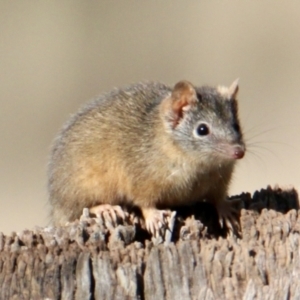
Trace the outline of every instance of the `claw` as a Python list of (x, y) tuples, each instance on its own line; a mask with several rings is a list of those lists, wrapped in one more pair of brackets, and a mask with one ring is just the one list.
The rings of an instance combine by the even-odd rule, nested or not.
[(235, 232), (239, 233), (240, 231), (239, 216), (239, 209), (233, 205), (240, 201), (238, 200), (233, 200), (235, 201), (229, 200), (224, 200), (219, 203), (216, 206), (219, 216), (219, 222), (222, 228), (226, 226), (228, 230), (230, 235), (231, 235)]
[(120, 206), (114, 206), (114, 209), (116, 213), (121, 219), (125, 220), (128, 215), (128, 213), (123, 210)]
[(172, 216), (172, 212), (167, 210), (160, 210), (153, 208), (144, 208), (142, 210), (145, 221), (146, 228), (149, 233), (153, 235), (151, 236), (157, 237), (161, 236), (161, 232), (165, 230), (168, 226), (169, 221)]
[(116, 205), (117, 206), (113, 206), (108, 204), (103, 204), (90, 208), (89, 212), (96, 215), (98, 219), (99, 217), (104, 223), (108, 222), (115, 226), (118, 224), (118, 220), (122, 220), (123, 221), (128, 217), (128, 213), (123, 211), (121, 207)]

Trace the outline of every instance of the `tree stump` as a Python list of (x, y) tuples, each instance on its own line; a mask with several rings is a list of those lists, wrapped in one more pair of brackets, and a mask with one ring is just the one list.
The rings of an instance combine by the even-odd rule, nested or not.
[(229, 235), (218, 224), (216, 211), (208, 204), (202, 203), (193, 207), (178, 209), (172, 240), (167, 242), (157, 239), (153, 239), (138, 225), (126, 223), (114, 227), (84, 215), (80, 220), (62, 227), (37, 228), (32, 231), (28, 230), (8, 236), (0, 234), (0, 299), (123, 299), (272, 299), (300, 299), (300, 253), (299, 240), (300, 228), (299, 201), (297, 193), (294, 189), (286, 190), (268, 188), (251, 194), (240, 194), (241, 202), (240, 220), (241, 228), (241, 236)]

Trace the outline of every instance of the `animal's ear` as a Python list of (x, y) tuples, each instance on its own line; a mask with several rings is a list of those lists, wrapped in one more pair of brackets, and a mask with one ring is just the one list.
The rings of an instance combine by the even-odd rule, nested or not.
[(239, 79), (237, 79), (228, 87), (220, 86), (218, 87), (218, 91), (224, 98), (228, 100), (233, 99), (231, 100), (236, 100), (237, 94), (238, 94), (239, 86)]
[(237, 78), (230, 86), (228, 89), (228, 94), (231, 100), (232, 99), (236, 99), (238, 93), (239, 87), (239, 78)]
[(197, 95), (195, 89), (191, 83), (187, 81), (179, 81), (174, 87), (171, 93), (171, 96), (165, 99), (163, 105), (162, 103), (162, 107), (164, 114), (171, 123), (172, 128), (175, 128), (183, 117), (184, 116), (184, 112), (189, 110), (192, 106), (196, 104), (197, 100)]

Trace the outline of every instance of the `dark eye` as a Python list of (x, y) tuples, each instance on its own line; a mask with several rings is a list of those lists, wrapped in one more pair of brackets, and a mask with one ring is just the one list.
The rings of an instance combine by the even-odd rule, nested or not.
[(201, 123), (197, 128), (197, 134), (200, 136), (205, 136), (209, 134), (209, 128), (207, 124)]

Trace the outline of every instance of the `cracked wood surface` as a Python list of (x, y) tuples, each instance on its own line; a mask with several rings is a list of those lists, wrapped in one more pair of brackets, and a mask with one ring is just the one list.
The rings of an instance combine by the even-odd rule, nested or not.
[[(109, 224), (104, 224), (99, 220), (84, 216), (78, 221), (61, 228), (50, 227), (27, 230), (7, 236), (0, 234), (0, 299), (161, 299), (300, 299), (300, 250), (299, 246), (300, 220), (298, 197), (296, 190), (266, 189), (256, 192), (252, 197), (248, 194), (241, 194), (240, 237), (227, 235), (218, 225), (217, 216), (213, 208), (206, 204), (178, 211), (171, 243), (163, 243), (158, 239), (149, 240), (149, 235), (137, 225), (126, 223), (114, 227)], [(196, 217), (190, 216), (196, 212)]]

